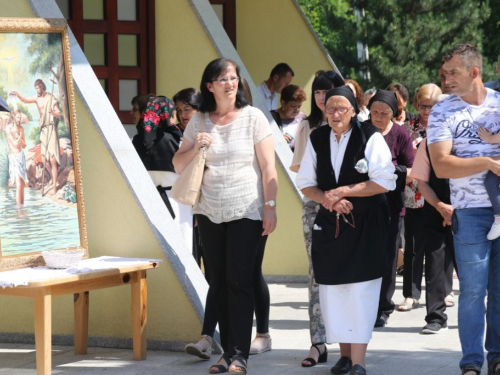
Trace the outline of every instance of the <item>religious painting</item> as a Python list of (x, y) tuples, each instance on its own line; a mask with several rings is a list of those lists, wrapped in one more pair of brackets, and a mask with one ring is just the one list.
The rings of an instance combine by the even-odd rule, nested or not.
[(70, 50), (66, 21), (57, 19), (28, 19), (0, 18), (0, 270), (42, 264), (41, 252), (45, 250), (60, 250), (80, 248), (87, 249), (86, 231), (79, 159), (78, 139), (73, 86), (71, 77)]

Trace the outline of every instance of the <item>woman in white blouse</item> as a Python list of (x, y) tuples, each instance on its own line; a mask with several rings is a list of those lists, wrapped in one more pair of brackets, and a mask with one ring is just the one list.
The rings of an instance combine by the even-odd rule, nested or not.
[(373, 125), (357, 121), (358, 106), (350, 87), (342, 86), (329, 91), (324, 99), (329, 127), (321, 127), (311, 133), (296, 180), (298, 187), (306, 197), (321, 204), (312, 232), (312, 259), (315, 278), (318, 283), (327, 342), (340, 344), (341, 358), (331, 370), (332, 374), (366, 375), (365, 355), (377, 315), (379, 293), (385, 266), (386, 248), (385, 244), (388, 232), (389, 216), (385, 193), (395, 188), (396, 177), (390, 151), (381, 134)]
[(259, 246), (276, 227), (276, 211), (277, 177), (275, 166), (274, 145), (269, 122), (259, 109), (249, 106), (244, 96), (240, 81), (239, 67), (230, 60), (221, 58), (210, 62), (204, 71), (200, 88), (203, 97), (200, 110), (203, 114), (205, 132), (201, 132), (199, 116), (194, 116), (186, 127), (182, 144), (174, 159), (176, 172), (181, 173), (202, 146), (207, 147), (206, 164), (199, 201), (193, 208), (192, 212), (196, 217), (211, 279), (219, 324), (222, 345), (224, 353), (218, 363), (210, 368), (210, 373), (222, 373), (245, 374), (250, 347), (254, 305), (253, 281), (255, 269), (260, 269), (262, 260), (258, 255)]

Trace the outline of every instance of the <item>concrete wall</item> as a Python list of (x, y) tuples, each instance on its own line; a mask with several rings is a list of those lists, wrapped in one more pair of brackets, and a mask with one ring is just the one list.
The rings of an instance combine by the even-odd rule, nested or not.
[[(301, 110), (308, 115), (310, 111), (311, 87), (315, 72), (319, 70), (336, 70), (334, 65), (301, 13), (296, 2), (292, 0), (273, 1), (265, 0), (238, 0), (236, 4), (237, 20), (237, 52), (257, 85), (269, 77), (271, 69), (279, 62), (286, 62), (291, 66), (295, 74), (292, 83), (304, 88), (308, 97)], [(301, 203), (280, 170), (280, 185), (278, 199), (278, 227), (276, 233), (270, 237), (266, 250), (264, 269), (265, 274), (280, 275), (307, 275), (308, 262), (302, 234)], [(291, 173), (292, 180), (296, 174)]]
[(258, 84), (269, 77), (271, 69), (279, 62), (287, 62), (296, 73), (292, 83), (304, 88), (308, 97), (303, 106), (303, 112), (307, 114), (310, 112), (311, 87), (315, 72), (319, 70), (336, 70), (321, 44), (312, 32), (308, 24), (304, 19), (294, 0), (277, 1), (261, 0), (254, 0), (250, 1), (238, 0), (236, 4), (237, 18), (237, 50), (254, 80)]
[[(197, 340), (201, 327), (200, 323), (207, 286), (193, 259), (176, 236), (176, 228), (129, 141), (122, 127), (76, 41), (72, 39), (71, 47), (76, 91), (79, 96), (76, 101), (90, 252), (91, 257), (106, 255), (160, 258), (166, 260), (159, 268), (148, 273), (149, 294), (148, 337), (159, 348), (180, 348), (183, 341)], [(318, 69), (331, 69), (332, 65), (301, 15), (294, 1), (237, 0), (238, 54), (230, 45), (215, 15), (201, 16), (211, 12), (211, 7), (206, 0), (169, 0), (168, 5), (162, 0), (156, 1), (157, 92), (170, 96), (184, 87), (198, 87), (202, 72), (207, 63), (220, 55), (235, 59), (257, 84), (267, 77), (272, 66), (281, 61), (289, 62), (296, 73), (294, 83), (304, 86), (309, 94), (313, 73)], [(292, 176), (286, 170), (292, 155), (280, 137), (279, 131), (273, 124), (273, 132), (279, 158), (277, 165), (279, 181), (278, 204), (278, 229), (269, 239), (264, 262), (264, 274), (307, 276), (307, 260), (302, 237), (301, 204), (295, 188), (290, 182)], [(91, 293), (90, 328), (91, 343), (98, 345), (130, 345), (130, 292), (126, 286)], [(1, 297), (0, 339), (8, 339), (12, 333), (17, 341), (23, 334), (32, 339), (33, 327), (33, 302), (28, 299)], [(59, 11), (53, 0), (0, 0), (0, 17), (58, 17)], [(70, 341), (73, 331), (72, 296), (55, 298), (53, 313), (53, 329), (56, 336)]]
[(157, 93), (161, 93), (171, 98), (180, 90), (189, 87), (199, 88), (202, 74), (207, 64), (219, 56), (203, 27), (198, 20), (189, 2), (185, 0), (156, 0), (156, 55)]
[[(182, 342), (199, 339), (204, 300), (207, 287), (202, 275), (193, 259), (176, 234), (179, 232), (151, 182), (112, 108), (77, 44), (73, 38), (72, 46), (73, 75), (75, 79), (77, 117), (90, 256), (97, 257), (102, 255), (157, 258), (165, 260), (159, 268), (148, 273), (148, 336), (150, 347), (175, 349), (182, 347)], [(89, 334), (93, 345), (129, 346), (131, 334), (130, 287), (121, 287), (92, 292), (90, 298), (90, 315)], [(4, 340), (32, 340), (33, 326), (33, 303), (31, 299), (0, 297), (0, 338)], [(58, 9), (52, 0), (18, 1), (0, 0), (0, 16), (19, 17), (29, 17), (46, 12), (48, 18), (57, 16)], [(53, 332), (56, 342), (68, 342), (73, 334), (73, 296), (56, 297), (53, 302)], [(207, 38), (202, 28), (196, 32), (192, 29), (194, 39)], [(188, 7), (171, 17), (181, 19), (189, 11)], [(171, 39), (171, 44), (166, 47), (171, 51), (176, 43)], [(159, 58), (162, 67), (164, 57), (160, 49)]]

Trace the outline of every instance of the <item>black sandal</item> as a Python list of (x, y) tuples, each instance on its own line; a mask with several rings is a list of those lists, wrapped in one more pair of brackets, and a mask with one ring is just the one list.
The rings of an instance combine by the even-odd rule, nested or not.
[[(232, 357), (232, 361), (229, 367), (233, 366), (235, 369), (233, 370), (229, 369), (229, 374), (247, 374), (247, 360), (242, 356), (240, 355), (236, 355)], [(237, 360), (240, 364), (234, 364)]]
[(227, 366), (225, 366), (222, 364), (215, 364), (210, 367), (209, 372), (211, 374), (219, 374), (228, 372), (228, 369), (231, 362), (229, 357), (225, 356), (225, 354), (223, 354), (219, 360), (218, 362), (222, 359), (224, 360)]
[[(313, 358), (309, 357), (304, 359), (303, 362), (306, 361), (310, 364), (305, 365), (307, 364), (302, 363), (302, 367), (312, 367), (318, 364), (318, 363), (322, 363), (327, 362), (328, 352), (325, 344), (324, 343), (322, 344), (314, 344), (310, 347), (314, 347), (317, 350), (319, 354), (318, 361), (317, 361)], [(318, 346), (319, 345), (325, 345), (325, 350), (322, 354)]]
[(462, 375), (464, 375), (468, 372), (473, 371), (478, 375), (480, 375), (480, 369), (474, 364), (466, 364), (468, 365), (464, 365), (464, 366), (462, 369)]

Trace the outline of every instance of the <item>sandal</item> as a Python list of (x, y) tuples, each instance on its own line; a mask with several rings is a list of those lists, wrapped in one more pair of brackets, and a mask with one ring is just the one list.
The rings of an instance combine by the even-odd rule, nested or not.
[(446, 307), (453, 307), (455, 305), (454, 296), (453, 292), (449, 294), (445, 297), (445, 303)]
[(209, 373), (212, 374), (219, 374), (228, 372), (228, 367), (230, 366), (231, 362), (230, 363), (230, 358), (225, 355), (225, 352), (221, 357), (218, 362), (222, 361), (223, 359), (226, 364), (226, 366), (225, 366), (222, 364), (216, 364), (211, 366), (209, 370)]
[[(309, 357), (304, 359), (303, 362), (308, 362), (308, 364), (307, 365), (303, 363), (302, 362), (302, 367), (312, 367), (318, 364), (319, 363), (323, 363), (327, 361), (328, 353), (326, 345), (324, 343), (322, 344), (314, 344), (310, 347), (313, 347), (318, 351), (319, 355), (317, 362), (314, 358)], [(318, 346), (319, 345), (325, 345), (325, 350), (322, 354)]]
[[(185, 346), (185, 352), (192, 355), (199, 357), (199, 358), (207, 360), (211, 358), (213, 338), (207, 335), (202, 335), (201, 339), (196, 343), (190, 343)], [(208, 344), (208, 349), (206, 348), (206, 344)], [(201, 342), (204, 340), (206, 343)]]
[[(229, 374), (247, 374), (247, 362), (245, 358), (240, 355), (236, 355), (232, 357), (232, 361), (229, 367)], [(239, 364), (235, 364), (236, 361)]]
[(271, 350), (272, 348), (272, 340), (269, 333), (257, 333), (257, 334), (254, 340), (252, 341), (249, 354), (251, 355), (260, 354)]
[(413, 299), (409, 298), (411, 299), (405, 299), (398, 307), (398, 311), (405, 312), (410, 311), (414, 308), (418, 308), (419, 304), (419, 300)]

